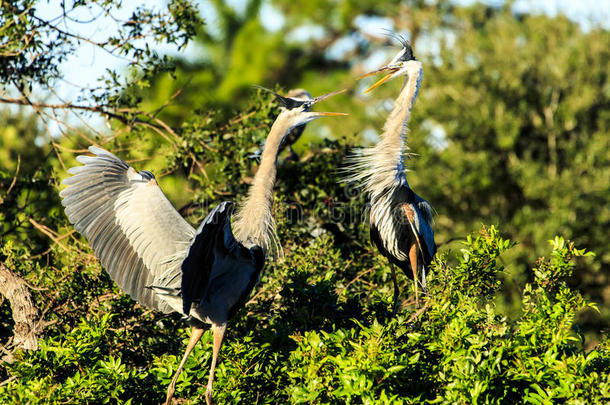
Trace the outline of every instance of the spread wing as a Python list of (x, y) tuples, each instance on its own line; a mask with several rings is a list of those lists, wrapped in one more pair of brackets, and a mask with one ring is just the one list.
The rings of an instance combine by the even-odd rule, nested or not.
[(196, 304), (205, 297), (213, 299), (215, 291), (209, 291), (212, 284), (217, 288), (222, 290), (228, 306), (231, 307), (240, 301), (243, 295), (248, 295), (253, 286), (250, 277), (244, 286), (241, 277), (233, 277), (232, 273), (253, 274), (258, 274), (264, 263), (264, 257), (260, 248), (256, 247), (248, 249), (235, 239), (231, 229), (231, 215), (233, 208), (233, 202), (223, 202), (216, 207), (206, 218), (200, 226), (187, 255), (182, 264), (182, 286), (181, 290), (183, 310), (184, 314), (189, 315), (192, 303)]
[(85, 236), (104, 267), (120, 288), (142, 305), (165, 312), (174, 311), (171, 307), (157, 296), (153, 290), (145, 287), (155, 284), (164, 287), (178, 287), (180, 283), (180, 266), (195, 235), (195, 229), (186, 222), (168, 200), (158, 185), (153, 174), (146, 171), (137, 172), (125, 162), (105, 150), (92, 146), (88, 149), (96, 156), (78, 156), (76, 160), (85, 165), (71, 168), (67, 171), (73, 175), (62, 182), (69, 186), (60, 193), (66, 214), (76, 230)]

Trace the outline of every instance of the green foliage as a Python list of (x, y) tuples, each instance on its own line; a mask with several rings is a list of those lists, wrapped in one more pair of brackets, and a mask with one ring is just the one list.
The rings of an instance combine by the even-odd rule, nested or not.
[[(84, 89), (81, 97), (91, 102), (116, 107), (134, 104), (133, 94), (123, 92), (126, 86), (142, 86), (152, 77), (167, 70), (169, 58), (152, 50), (149, 43), (137, 40), (143, 37), (155, 42), (174, 45), (181, 50), (195, 34), (195, 29), (202, 24), (195, 7), (189, 0), (170, 0), (165, 9), (158, 10), (144, 6), (137, 7), (127, 21), (118, 21), (111, 17), (122, 5), (121, 1), (104, 0), (92, 1), (66, 1), (61, 4), (62, 15), (52, 18), (41, 18), (39, 10), (41, 4), (33, 0), (20, 0), (0, 3), (0, 29), (4, 38), (0, 42), (0, 81), (6, 90), (16, 90), (23, 96), (35, 90), (52, 90), (55, 82), (63, 78), (59, 66), (83, 43), (87, 43), (105, 52), (128, 61), (139, 73), (125, 83), (118, 71), (107, 71), (103, 88)], [(92, 16), (105, 16), (116, 25), (117, 30), (104, 38), (91, 38), (71, 29), (71, 22), (76, 22), (87, 13)]]
[[(25, 361), (17, 362), (15, 368), (10, 371), (29, 383), (21, 385), (11, 395), (9, 402), (27, 403), (39, 401), (43, 403), (63, 401), (76, 397), (80, 403), (97, 402), (102, 398), (104, 403), (115, 401), (128, 389), (130, 380), (139, 380), (137, 370), (128, 367), (110, 353), (115, 334), (108, 330), (111, 314), (105, 314), (95, 319), (83, 320), (74, 328), (59, 339), (50, 338), (42, 342), (40, 349)], [(135, 385), (146, 381), (134, 381)]]
[(502, 266), (497, 265), (496, 260), (502, 253), (513, 246), (509, 240), (505, 240), (500, 237), (495, 227), (493, 225), (488, 229), (484, 229), (483, 234), (474, 238), (470, 234), (466, 239), (466, 243), (468, 247), (461, 250), (463, 255), (460, 259), (458, 264), (451, 270), (450, 274), (445, 273), (444, 277), (449, 277), (451, 288), (471, 296), (475, 296), (490, 297), (494, 295), (500, 284), (497, 278), (497, 273), (503, 270)]
[[(220, 403), (252, 402), (265, 403), (516, 403), (597, 403), (610, 394), (610, 359), (607, 341), (591, 352), (584, 349), (583, 337), (575, 323), (576, 313), (595, 306), (565, 284), (576, 259), (591, 254), (560, 238), (555, 238), (549, 260), (541, 259), (532, 271), (533, 279), (523, 290), (523, 309), (518, 317), (511, 318), (496, 307), (493, 296), (499, 285), (495, 282), (498, 271), (511, 271), (498, 263), (501, 253), (513, 246), (492, 227), (483, 229), (477, 237), (468, 237), (457, 265), (449, 266), (444, 258), (436, 260), (429, 281), (429, 292), (420, 308), (405, 307), (396, 319), (389, 318), (390, 283), (375, 285), (357, 299), (342, 294), (338, 285), (358, 282), (358, 277), (335, 270), (348, 264), (360, 272), (386, 273), (387, 266), (353, 261), (354, 253), (334, 248), (332, 238), (318, 237), (309, 246), (287, 246), (292, 253), (285, 260), (268, 267), (250, 303), (232, 321), (216, 376), (216, 400)], [(78, 402), (119, 402), (144, 403), (161, 400), (181, 357), (179, 343), (161, 335), (158, 324), (172, 321), (166, 318), (140, 319), (149, 338), (142, 338), (124, 318), (126, 312), (117, 310), (125, 299), (116, 297), (92, 310), (74, 326), (41, 340), (40, 351), (20, 354), (18, 361), (6, 369), (15, 378), (0, 388), (1, 402), (53, 403), (76, 398)], [(211, 355), (211, 334), (207, 333), (186, 364), (186, 371), (177, 382), (177, 394), (195, 403), (204, 401), (205, 383)], [(186, 341), (186, 330), (178, 329), (178, 339)]]

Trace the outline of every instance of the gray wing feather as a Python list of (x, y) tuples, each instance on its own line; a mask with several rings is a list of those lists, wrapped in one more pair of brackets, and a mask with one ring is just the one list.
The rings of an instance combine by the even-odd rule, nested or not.
[(72, 176), (62, 182), (69, 186), (60, 193), (66, 214), (77, 230), (86, 237), (102, 264), (116, 283), (135, 300), (148, 307), (165, 312), (174, 311), (169, 305), (157, 297), (154, 291), (145, 287), (155, 284), (165, 287), (179, 287), (180, 265), (195, 234), (195, 230), (185, 221), (166, 198), (150, 172), (137, 172), (125, 162), (105, 150), (93, 146), (88, 149), (97, 156), (78, 156), (76, 160), (85, 165), (67, 170)]

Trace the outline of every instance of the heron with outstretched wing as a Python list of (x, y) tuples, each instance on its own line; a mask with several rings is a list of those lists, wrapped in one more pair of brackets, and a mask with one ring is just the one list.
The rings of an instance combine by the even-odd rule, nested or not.
[(235, 216), (236, 221), (231, 225), (233, 202), (223, 202), (209, 213), (197, 230), (187, 223), (164, 195), (153, 174), (147, 171), (138, 172), (112, 153), (94, 146), (88, 148), (94, 156), (78, 156), (77, 160), (84, 165), (68, 169), (71, 176), (62, 182), (69, 187), (60, 192), (66, 214), (75, 229), (86, 237), (103, 266), (118, 286), (140, 304), (165, 313), (178, 312), (188, 317), (192, 326), (192, 331), (185, 353), (167, 392), (166, 404), (170, 404), (177, 380), (190, 353), (202, 336), (205, 324), (211, 324), (213, 335), (213, 354), (206, 394), (206, 403), (211, 403), (215, 365), (228, 321), (244, 303), (257, 282), (267, 254), (280, 248), (272, 212), (277, 156), (282, 139), (294, 128), (320, 117), (345, 114), (308, 111), (314, 104), (336, 93), (332, 93), (305, 102), (275, 95), (283, 106), (270, 131), (260, 163), (247, 197)]

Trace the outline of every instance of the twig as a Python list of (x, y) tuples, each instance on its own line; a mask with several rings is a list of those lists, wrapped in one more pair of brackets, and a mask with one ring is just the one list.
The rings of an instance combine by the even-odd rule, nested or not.
[(29, 218), (29, 222), (36, 228), (46, 235), (51, 239), (63, 249), (68, 252), (71, 250), (59, 241), (64, 238), (58, 238), (59, 235), (54, 235), (54, 231), (44, 225), (41, 224), (31, 218)]
[(429, 305), (429, 304), (427, 301), (426, 304), (425, 304), (409, 318), (407, 322), (409, 323), (412, 322), (418, 318), (425, 310)]
[(17, 177), (19, 173), (21, 160), (20, 155), (18, 155), (17, 160), (17, 165), (16, 169), (15, 174), (11, 182), (6, 193), (7, 198), (12, 189), (16, 183)]

